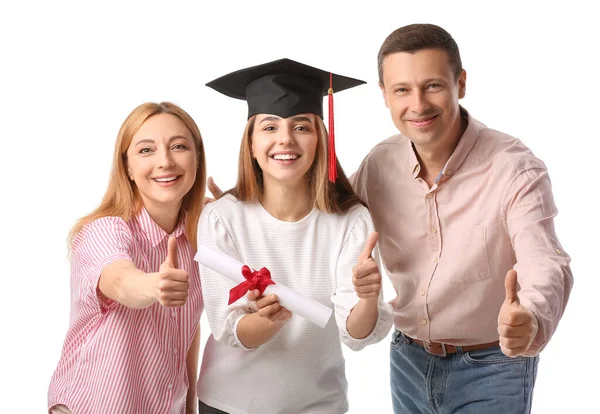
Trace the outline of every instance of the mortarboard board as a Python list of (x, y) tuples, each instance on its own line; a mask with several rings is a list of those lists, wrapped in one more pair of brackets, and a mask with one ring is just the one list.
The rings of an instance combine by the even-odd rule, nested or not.
[(366, 83), (364, 81), (343, 76), (324, 71), (289, 59), (281, 59), (275, 61), (239, 70), (220, 77), (206, 84), (206, 85), (227, 96), (237, 99), (246, 100), (248, 105), (248, 118), (259, 113), (273, 114), (284, 118), (303, 113), (313, 113), (323, 118), (323, 96), (329, 95), (329, 179), (335, 183), (336, 173), (336, 165), (333, 120), (333, 91), (337, 92)]

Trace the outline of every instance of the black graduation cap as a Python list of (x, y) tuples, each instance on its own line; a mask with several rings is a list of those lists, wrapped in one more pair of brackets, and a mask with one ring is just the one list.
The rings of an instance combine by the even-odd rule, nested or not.
[(227, 96), (248, 101), (248, 118), (259, 113), (273, 114), (285, 118), (302, 113), (314, 113), (323, 118), (323, 96), (327, 95), (330, 87), (336, 92), (351, 88), (365, 83), (364, 81), (330, 73), (289, 59), (281, 59), (271, 62), (236, 71), (213, 80), (206, 85)]
[(220, 77), (206, 84), (206, 85), (227, 96), (237, 99), (246, 100), (248, 104), (248, 118), (258, 113), (272, 114), (284, 118), (303, 113), (313, 113), (323, 118), (323, 96), (329, 95), (329, 179), (335, 183), (336, 175), (336, 165), (333, 116), (333, 93), (366, 83), (364, 81), (327, 72), (286, 58), (236, 71)]

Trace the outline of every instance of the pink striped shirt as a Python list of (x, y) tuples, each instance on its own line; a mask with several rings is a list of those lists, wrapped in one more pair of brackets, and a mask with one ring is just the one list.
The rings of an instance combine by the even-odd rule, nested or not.
[(168, 235), (151, 218), (143, 208), (141, 213), (127, 222), (117, 217), (105, 217), (87, 224), (74, 240), (71, 268), (71, 312), (70, 323), (60, 360), (49, 387), (48, 407), (64, 403), (74, 414), (113, 413), (184, 413), (188, 382), (186, 364), (187, 352), (198, 327), (203, 306), (198, 268), (193, 260), (194, 252), (184, 233), (184, 224), (180, 223), (172, 234), (177, 238), (179, 267), (189, 272), (190, 287), (188, 300), (183, 307), (166, 308), (157, 303), (145, 309), (131, 309), (112, 301), (107, 302), (99, 300), (97, 288), (101, 272), (106, 265), (118, 260), (130, 260), (142, 271), (149, 273), (158, 271), (167, 254)]

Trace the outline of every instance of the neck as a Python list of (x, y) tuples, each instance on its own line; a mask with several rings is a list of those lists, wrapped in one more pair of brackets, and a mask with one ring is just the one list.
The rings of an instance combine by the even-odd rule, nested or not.
[(292, 185), (276, 182), (268, 182), (265, 179), (263, 195), (260, 198), (260, 202), (270, 215), (282, 221), (293, 222), (298, 221), (305, 217), (313, 208), (313, 204), (308, 195), (306, 183), (302, 180), (296, 184)]
[(144, 203), (144, 206), (149, 215), (156, 224), (168, 234), (171, 234), (175, 229), (178, 223), (181, 201), (175, 205), (167, 207), (163, 205), (159, 207), (152, 205), (152, 203)]
[(421, 165), (421, 171), (419, 175), (426, 181), (429, 186), (432, 186), (435, 180), (444, 167), (457, 146), (467, 126), (467, 120), (459, 116), (453, 126), (442, 139), (429, 145), (414, 145), (417, 157)]

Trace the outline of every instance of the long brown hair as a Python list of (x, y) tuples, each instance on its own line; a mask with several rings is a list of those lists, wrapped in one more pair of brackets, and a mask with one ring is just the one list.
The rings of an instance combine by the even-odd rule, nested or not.
[(203, 206), (206, 180), (206, 166), (203, 142), (198, 126), (188, 113), (178, 106), (169, 102), (163, 102), (159, 103), (147, 102), (134, 109), (123, 122), (118, 134), (114, 149), (113, 162), (108, 187), (100, 204), (94, 211), (78, 220), (69, 233), (68, 243), (71, 248), (75, 237), (85, 225), (99, 218), (110, 216), (119, 217), (126, 221), (138, 214), (143, 206), (142, 200), (136, 185), (130, 181), (127, 172), (127, 160), (126, 153), (135, 134), (146, 120), (157, 114), (170, 114), (179, 118), (192, 134), (198, 159), (198, 168), (193, 186), (183, 199), (180, 211), (180, 219), (186, 216), (186, 236), (191, 244), (196, 250), (197, 238), (197, 224)]
[[(318, 141), (314, 160), (307, 174), (307, 187), (308, 195), (317, 208), (328, 213), (344, 213), (355, 204), (363, 204), (353, 190), (350, 183), (337, 159), (337, 179), (335, 183), (330, 182), (328, 178), (328, 159), (327, 155), (328, 147), (327, 143), (328, 134), (321, 117), (315, 116)], [(240, 201), (257, 201), (263, 193), (264, 186), (263, 173), (257, 161), (252, 155), (252, 137), (256, 119), (256, 114), (249, 119), (244, 131), (239, 155), (238, 170), (238, 178), (236, 186), (226, 192), (233, 195)]]

